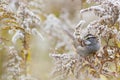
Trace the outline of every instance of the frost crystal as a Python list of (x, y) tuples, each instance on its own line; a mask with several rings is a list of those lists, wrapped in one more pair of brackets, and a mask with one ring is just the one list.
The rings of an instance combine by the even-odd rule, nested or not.
[(17, 31), (16, 32), (12, 38), (12, 42), (15, 44), (18, 39), (23, 38), (24, 38), (24, 37), (23, 33), (19, 30)]
[(32, 32), (34, 35), (38, 35), (42, 40), (44, 40), (43, 36), (41, 34), (38, 30), (34, 28), (33, 30), (32, 28)]

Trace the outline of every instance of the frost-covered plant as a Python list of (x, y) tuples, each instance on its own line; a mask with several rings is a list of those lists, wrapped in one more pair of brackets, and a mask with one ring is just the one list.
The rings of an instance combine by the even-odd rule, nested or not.
[[(17, 48), (17, 50), (14, 50), (14, 48), (9, 48), (7, 53), (5, 54), (10, 54), (5, 58), (8, 58), (8, 61), (5, 62), (7, 66), (5, 66), (7, 70), (4, 71), (8, 72), (3, 75), (3, 80), (35, 80), (29, 75), (28, 70), (28, 61), (30, 57), (29, 55), (31, 54), (30, 47), (30, 40), (32, 36), (32, 35), (36, 35), (40, 36), (41, 39), (43, 39), (42, 35), (40, 34), (38, 30), (40, 25), (40, 20), (39, 16), (35, 14), (29, 9), (29, 5), (21, 1), (17, 0), (13, 1), (14, 0), (8, 0), (4, 1), (0, 1), (0, 29), (1, 33), (0, 34), (2, 43), (3, 51), (5, 51), (8, 46), (18, 47)], [(19, 44), (23, 44), (19, 46), (18, 46)], [(20, 42), (17, 41), (19, 40)], [(19, 59), (21, 60), (18, 60)]]
[(6, 57), (7, 57), (6, 61), (8, 62), (4, 64), (4, 68), (5, 70), (3, 75), (1, 79), (4, 80), (38, 80), (34, 78), (27, 74), (26, 76), (24, 73), (24, 67), (23, 69), (24, 62), (20, 55), (18, 55), (18, 51), (12, 46), (8, 47), (9, 46), (4, 47), (6, 48), (8, 53)]
[[(15, 49), (14, 47), (8, 47), (8, 51), (7, 49), (8, 52), (7, 57), (8, 55), (8, 59), (7, 60), (6, 58), (7, 62), (8, 63), (4, 64), (5, 69), (4, 74), (2, 77), (2, 79), (9, 80), (14, 80), (12, 79), (16, 80), (20, 80), (19, 79), (22, 74), (22, 70), (23, 72), (22, 67), (22, 59), (18, 54), (18, 53)], [(6, 78), (6, 76), (7, 76), (7, 77)]]
[[(83, 14), (86, 12), (93, 12), (97, 17), (98, 15), (98, 19), (96, 20), (91, 21), (86, 27), (82, 27), (84, 26), (83, 21), (79, 21), (81, 22), (76, 26), (75, 31), (75, 38), (71, 40), (73, 40), (73, 44), (75, 53), (74, 51), (71, 57), (71, 54), (51, 54), (51, 55), (55, 60), (55, 69), (53, 70), (53, 74), (57, 74), (63, 78), (67, 78), (69, 80), (72, 78), (69, 76), (73, 76), (71, 77), (78, 80), (87, 80), (87, 78), (90, 80), (107, 79), (107, 78), (112, 80), (114, 79), (118, 80), (120, 76), (119, 76), (120, 58), (120, 54), (119, 56), (120, 50), (120, 30), (119, 25), (120, 5), (120, 1), (118, 0), (88, 0), (89, 2), (92, 1), (96, 2), (98, 4), (95, 6), (93, 6), (89, 8), (80, 10), (80, 13)], [(96, 36), (100, 39), (101, 45), (101, 49), (97, 52), (95, 56), (88, 56), (87, 59), (85, 59), (81, 57), (77, 54), (73, 54), (76, 53), (76, 47), (80, 45), (82, 43), (78, 42), (88, 33), (92, 34)], [(86, 22), (85, 20), (84, 22)]]

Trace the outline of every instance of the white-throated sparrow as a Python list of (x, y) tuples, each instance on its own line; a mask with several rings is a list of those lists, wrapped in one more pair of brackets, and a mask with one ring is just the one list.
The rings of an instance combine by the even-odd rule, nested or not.
[(85, 56), (83, 57), (88, 56), (92, 54), (95, 54), (100, 48), (100, 43), (98, 39), (98, 37), (94, 36), (96, 35), (88, 34), (84, 37), (83, 38), (81, 41), (80, 36), (80, 32), (77, 30), (76, 29), (75, 36), (79, 36), (77, 38), (72, 35), (68, 30), (63, 29), (63, 30), (73, 41), (74, 48), (75, 48), (77, 53), (81, 56)]
[(100, 48), (100, 43), (97, 37), (91, 34), (87, 34), (81, 42), (81, 45), (77, 46), (76, 49), (77, 53), (81, 56), (86, 57), (84, 56), (88, 56), (97, 52)]

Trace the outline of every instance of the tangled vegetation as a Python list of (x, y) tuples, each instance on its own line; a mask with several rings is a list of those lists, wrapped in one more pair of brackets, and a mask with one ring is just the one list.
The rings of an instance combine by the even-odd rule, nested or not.
[[(97, 1), (97, 0), (95, 1), (97, 5), (96, 6), (92, 6), (88, 8), (80, 10), (81, 15), (83, 15), (82, 18), (78, 24), (75, 29), (74, 35), (72, 37), (70, 30), (69, 32), (67, 31), (68, 36), (70, 36), (70, 38), (72, 38), (72, 42), (71, 42), (74, 47), (74, 52), (65, 54), (66, 53), (60, 54), (51, 54), (51, 55), (55, 60), (55, 67), (52, 74), (56, 75), (57, 77), (61, 77), (66, 80), (66, 79), (70, 80), (103, 80), (101, 79), (105, 80), (109, 79), (110, 80), (116, 80), (120, 78), (119, 74), (120, 60), (120, 38), (119, 33), (120, 35), (119, 26), (119, 10), (120, 6), (119, 0), (115, 1), (113, 0)], [(96, 36), (100, 39), (101, 45), (101, 49), (93, 56), (88, 56), (86, 60), (78, 55), (78, 54), (79, 53), (75, 54), (78, 46), (81, 44), (80, 41), (86, 34), (92, 34)], [(84, 19), (84, 15), (83, 14), (88, 12), (90, 13), (94, 13), (94, 15), (92, 16), (97, 16), (97, 18), (93, 20), (86, 24), (87, 21)], [(72, 79), (71, 78), (70, 76), (72, 76)], [(89, 2), (91, 2), (90, 0)]]

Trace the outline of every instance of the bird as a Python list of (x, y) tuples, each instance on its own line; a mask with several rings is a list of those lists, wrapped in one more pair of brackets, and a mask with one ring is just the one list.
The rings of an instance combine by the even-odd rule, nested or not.
[[(78, 55), (79, 54), (81, 56), (86, 57), (96, 53), (100, 48), (100, 43), (98, 37), (90, 33), (89, 33), (83, 37), (82, 41), (79, 36), (79, 38), (75, 38), (68, 30), (64, 29), (62, 30), (71, 38), (73, 42), (72, 42), (74, 49)], [(79, 33), (78, 35), (80, 35)]]
[(96, 53), (100, 48), (100, 43), (98, 37), (95, 36), (91, 34), (87, 34), (83, 39), (82, 41), (81, 39), (81, 45), (80, 45), (76, 47), (76, 51), (79, 55), (84, 57), (89, 56)]

